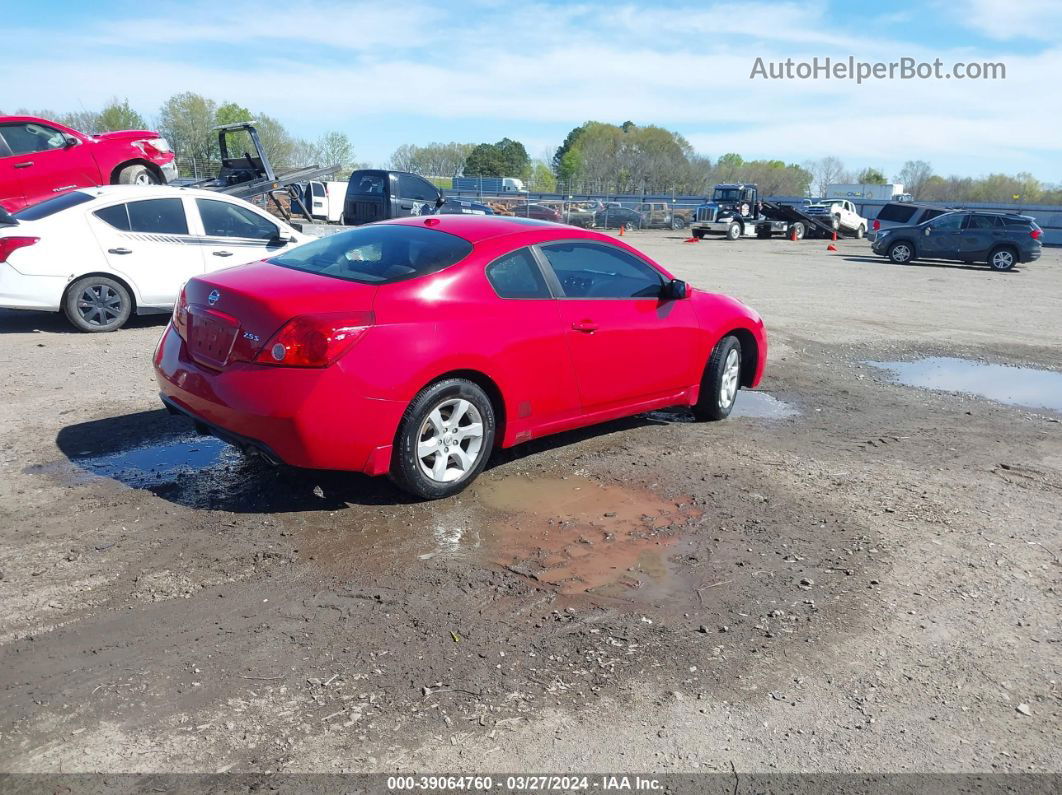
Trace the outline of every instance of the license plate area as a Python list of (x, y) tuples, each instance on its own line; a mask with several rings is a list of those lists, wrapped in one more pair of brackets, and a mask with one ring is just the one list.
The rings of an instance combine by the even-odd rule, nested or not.
[(199, 363), (218, 370), (227, 364), (239, 329), (239, 321), (227, 314), (192, 305), (188, 310), (188, 349), (193, 359)]

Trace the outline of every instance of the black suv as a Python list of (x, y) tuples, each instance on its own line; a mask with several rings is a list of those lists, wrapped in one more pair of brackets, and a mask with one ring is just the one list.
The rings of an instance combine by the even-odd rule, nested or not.
[(976, 211), (948, 212), (916, 225), (894, 227), (878, 232), (872, 246), (874, 252), (887, 257), (897, 264), (906, 264), (918, 259), (940, 259), (961, 261), (967, 263), (984, 262), (997, 271), (1009, 271), (1015, 264), (1034, 261), (1040, 257), (1042, 230), (1031, 217), (1014, 214), (1004, 214)]

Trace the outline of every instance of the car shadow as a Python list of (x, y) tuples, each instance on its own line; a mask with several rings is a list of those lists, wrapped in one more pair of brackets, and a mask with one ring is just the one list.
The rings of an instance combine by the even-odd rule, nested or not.
[(900, 268), (919, 267), (929, 267), (999, 273), (1011, 273), (1020, 272), (1020, 266), (1016, 265), (1009, 271), (995, 271), (986, 264), (980, 263), (968, 264), (956, 261), (946, 260), (932, 260), (918, 259), (913, 262), (905, 264), (895, 263), (886, 257), (870, 256), (857, 256), (847, 255), (840, 258), (847, 261), (859, 263), (869, 263), (892, 266)]
[[(78, 335), (84, 333), (73, 327), (61, 312), (44, 312), (32, 310), (0, 309), (0, 334), (32, 333), (41, 332)], [(160, 327), (169, 321), (170, 313), (157, 313), (159, 314), (135, 315), (130, 317), (125, 326), (115, 334), (127, 329)]]
[[(214, 437), (197, 434), (186, 420), (159, 409), (83, 422), (61, 428), (55, 442), (67, 461), (56, 464), (30, 466), (26, 473), (51, 475), (71, 485), (83, 485), (99, 477), (136, 489), (145, 490), (172, 503), (191, 508), (242, 513), (276, 513), (341, 510), (351, 505), (380, 506), (417, 503), (421, 501), (396, 488), (386, 477), (370, 477), (360, 473), (275, 466), (254, 455), (248, 455)], [(571, 444), (660, 422), (643, 415), (545, 437), (509, 449), (496, 451), (487, 465), (488, 470), (534, 457)]]

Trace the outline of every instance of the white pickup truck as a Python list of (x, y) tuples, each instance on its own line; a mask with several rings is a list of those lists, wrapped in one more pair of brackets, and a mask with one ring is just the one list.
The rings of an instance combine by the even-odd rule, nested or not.
[(851, 201), (844, 199), (826, 199), (800, 208), (804, 213), (810, 216), (831, 216), (835, 230), (844, 229), (855, 233), (856, 238), (864, 238), (868, 227), (867, 220), (859, 215)]

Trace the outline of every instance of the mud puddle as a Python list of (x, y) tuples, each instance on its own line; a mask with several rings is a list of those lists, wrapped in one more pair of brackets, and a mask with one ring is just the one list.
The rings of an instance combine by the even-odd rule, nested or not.
[(673, 559), (685, 545), (684, 533), (689, 533), (704, 513), (688, 498), (669, 499), (645, 489), (607, 485), (576, 477), (482, 477), (459, 501), (405, 507), (390, 514), (379, 512), (358, 522), (358, 528), (311, 528), (304, 532), (300, 551), (332, 570), (360, 571), (366, 568), (409, 567), (419, 561), (449, 559), (481, 566), (500, 567), (563, 595), (586, 595), (610, 602), (673, 606), (676, 602), (689, 603), (696, 595)]
[(1062, 411), (1062, 373), (1030, 368), (991, 364), (957, 358), (931, 357), (914, 361), (866, 362), (872, 366), (889, 371), (897, 383), (927, 389), (970, 394), (1010, 405)]
[[(730, 416), (734, 418), (746, 418), (775, 420), (797, 416), (801, 413), (796, 407), (773, 396), (766, 392), (740, 390)], [(652, 420), (671, 423), (678, 422), (696, 422), (693, 415), (688, 409), (676, 408), (647, 412), (644, 416)]]

